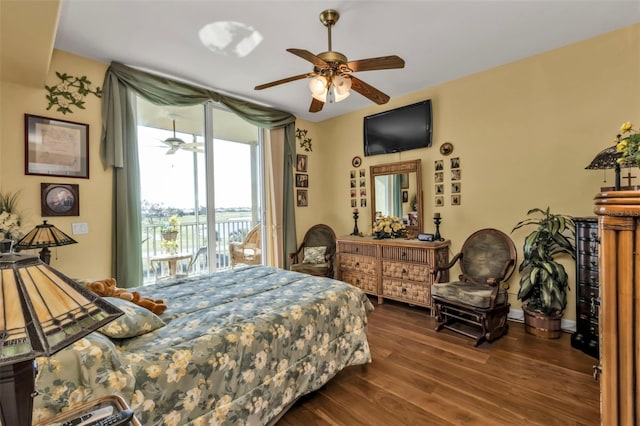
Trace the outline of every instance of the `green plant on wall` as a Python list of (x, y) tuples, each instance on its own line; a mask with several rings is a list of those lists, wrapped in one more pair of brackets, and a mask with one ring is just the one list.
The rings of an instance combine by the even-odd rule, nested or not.
[(301, 148), (302, 148), (307, 152), (313, 151), (312, 150), (312, 139), (307, 137), (308, 130), (304, 129), (296, 128), (296, 138), (299, 142)]
[(44, 85), (47, 92), (46, 99), (50, 102), (46, 109), (48, 110), (57, 105), (57, 111), (64, 113), (73, 113), (70, 107), (74, 106), (81, 109), (85, 109), (85, 103), (84, 99), (88, 94), (92, 94), (101, 99), (102, 91), (100, 87), (94, 87), (91, 82), (86, 76), (76, 77), (63, 73), (56, 72), (57, 77), (62, 81), (56, 85), (52, 86)]

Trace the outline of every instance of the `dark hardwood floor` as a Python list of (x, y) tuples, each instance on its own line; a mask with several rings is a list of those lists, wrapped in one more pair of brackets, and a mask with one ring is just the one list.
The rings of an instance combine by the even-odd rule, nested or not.
[(491, 344), (485, 343), (476, 348), (472, 344), (472, 340), (446, 330), (438, 333), (434, 331), (435, 321), (426, 310), (390, 301), (378, 306), (372, 299), (376, 309), (369, 316), (368, 336), (373, 360), (371, 364), (346, 368), (321, 389), (303, 398), (278, 422), (277, 426), (319, 425), (599, 425), (599, 386), (592, 376), (592, 367), (597, 360), (571, 347), (569, 333), (556, 340), (540, 339), (525, 333), (523, 324), (511, 321), (508, 334)]

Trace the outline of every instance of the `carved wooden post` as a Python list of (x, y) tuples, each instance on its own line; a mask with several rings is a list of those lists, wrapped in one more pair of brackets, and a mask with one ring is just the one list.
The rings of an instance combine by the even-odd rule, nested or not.
[(600, 358), (602, 370), (601, 381), (601, 421), (603, 425), (628, 425), (637, 424), (640, 420), (640, 332), (636, 329), (640, 323), (640, 191), (617, 191), (598, 194), (595, 199), (595, 212), (599, 217), (599, 229), (601, 237), (600, 264), (600, 295), (601, 299), (600, 314)]

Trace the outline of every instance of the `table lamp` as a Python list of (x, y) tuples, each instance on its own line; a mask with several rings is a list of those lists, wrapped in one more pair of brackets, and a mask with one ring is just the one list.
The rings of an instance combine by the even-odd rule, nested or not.
[(49, 356), (64, 348), (122, 315), (122, 311), (41, 261), (37, 256), (19, 253), (0, 253), (0, 417), (4, 426), (32, 426), (33, 398), (35, 394), (36, 357)]
[(40, 252), (40, 258), (44, 263), (49, 264), (50, 262), (51, 252), (47, 247), (61, 246), (78, 243), (76, 241), (57, 228), (53, 225), (44, 220), (42, 224), (38, 225), (21, 239), (15, 246), (15, 248), (20, 250), (42, 248)]
[[(618, 152), (615, 145), (599, 152), (589, 165), (584, 168), (589, 170), (594, 169), (615, 169), (615, 190), (620, 190), (621, 185), (620, 180), (621, 165), (617, 160), (622, 157), (622, 152)], [(605, 181), (606, 183), (606, 176)]]

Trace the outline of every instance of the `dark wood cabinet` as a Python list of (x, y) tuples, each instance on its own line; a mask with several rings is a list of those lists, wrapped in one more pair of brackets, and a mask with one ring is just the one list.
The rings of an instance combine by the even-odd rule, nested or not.
[(576, 331), (571, 338), (571, 345), (576, 348), (596, 358), (599, 358), (599, 309), (600, 305), (598, 255), (599, 249), (598, 222), (596, 217), (585, 217), (583, 218), (573, 218), (576, 230)]

